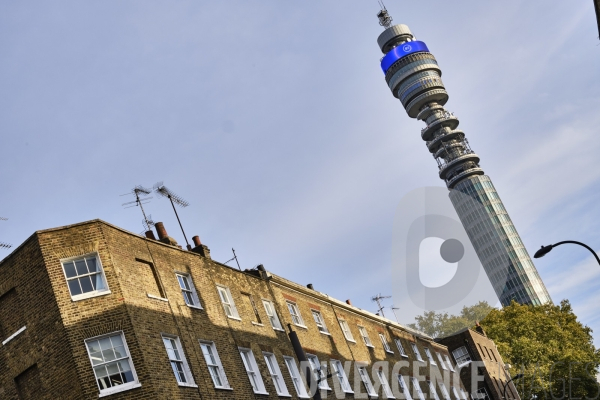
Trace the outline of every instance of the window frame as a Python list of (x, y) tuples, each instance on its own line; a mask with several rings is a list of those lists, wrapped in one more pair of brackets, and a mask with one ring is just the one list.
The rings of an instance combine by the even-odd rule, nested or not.
[(435, 386), (432, 381), (428, 380), (427, 382), (430, 390), (430, 395), (433, 394), (433, 396), (432, 396), (434, 400), (440, 400), (440, 399), (435, 388)]
[[(214, 386), (217, 389), (221, 389), (232, 390), (231, 386), (228, 380), (223, 366), (218, 353), (215, 342), (211, 341), (203, 340), (199, 340), (204, 361), (205, 361), (210, 376)], [(211, 355), (214, 360), (215, 364), (209, 364), (203, 346), (205, 346), (211, 350)], [(222, 384), (221, 386), (218, 386), (213, 375), (211, 371), (215, 371)], [(212, 367), (214, 370), (211, 370)]]
[(340, 360), (330, 359), (330, 363), (332, 368), (331, 374), (334, 376), (337, 376), (338, 382), (340, 383), (340, 387), (344, 393), (350, 393), (350, 394), (354, 393), (346, 373)]
[(425, 362), (420, 353), (417, 344), (414, 342), (410, 342), (412, 350), (416, 357), (418, 361), (423, 362)]
[[(252, 349), (243, 347), (238, 347), (238, 350), (248, 377), (250, 383), (252, 387), (255, 394), (261, 394), (266, 395), (270, 394), (266, 390), (262, 376)], [(255, 379), (253, 380), (252, 377), (253, 375)], [(253, 384), (254, 381), (257, 387)]]
[(444, 357), (446, 362), (449, 367), (450, 371), (455, 372), (455, 369), (448, 355), (449, 354), (444, 354)]
[(442, 393), (442, 395), (444, 398), (444, 400), (451, 400), (450, 394), (449, 393), (443, 382), (439, 381), (438, 380), (438, 385)]
[(299, 370), (296, 364), (296, 361), (294, 357), (287, 356), (283, 356), (284, 362), (288, 370), (291, 379), (297, 394), (299, 398), (310, 398), (306, 389), (306, 387)]
[[(311, 309), (311, 313), (315, 322), (316, 325), (320, 333), (327, 335), (330, 335), (326, 325), (322, 314), (319, 310)], [(320, 321), (316, 320), (318, 318)]]
[(428, 360), (431, 364), (432, 365), (436, 365), (437, 367), (437, 364), (432, 354), (430, 349), (428, 347), (424, 347), (424, 351), (428, 359)]
[[(470, 354), (466, 346), (462, 346), (458, 348), (453, 350), (452, 353), (455, 360), (456, 364), (459, 369), (471, 363), (472, 359)], [(460, 354), (457, 358), (457, 353), (458, 351), (464, 349), (464, 354)], [(460, 360), (465, 360), (462, 362), (458, 361)]]
[(413, 393), (415, 390), (419, 398), (419, 400), (425, 400), (425, 397), (423, 392), (420, 386), (419, 380), (415, 377), (411, 377), (411, 381), (413, 386)]
[(400, 392), (405, 395), (405, 400), (413, 400), (412, 396), (410, 392), (409, 383), (406, 383), (406, 380), (405, 380), (403, 375), (399, 374), (398, 373), (397, 378), (399, 385)]
[[(274, 353), (268, 352), (263, 352), (264, 359), (274, 387), (276, 392), (278, 396), (283, 397), (291, 397), (284, 379), (276, 357)], [(279, 385), (280, 389), (277, 389)]]
[(262, 319), (258, 311), (258, 309), (254, 300), (254, 297), (249, 293), (241, 293), (243, 297), (244, 296), (247, 297), (253, 312), (256, 319), (257, 320), (253, 320), (250, 322), (254, 325), (262, 326), (264, 325), (262, 321)]
[[(286, 305), (290, 314), (292, 321), (294, 325), (308, 329), (304, 322), (298, 306), (297, 303), (289, 300), (286, 300)], [(297, 323), (296, 321), (297, 318)]]
[[(129, 390), (140, 387), (142, 386), (138, 378), (131, 355), (129, 348), (128, 348), (124, 332), (121, 330), (85, 339), (84, 344), (92, 369), (98, 390), (99, 390), (99, 397), (102, 397)], [(128, 361), (130, 370), (133, 377), (133, 381), (120, 385), (104, 389), (101, 389), (96, 374), (95, 368), (102, 365), (106, 365), (113, 362), (118, 362), (126, 359)], [(125, 351), (128, 357), (116, 358), (113, 360), (96, 364), (93, 363), (89, 347), (88, 346), (88, 342), (95, 341), (99, 341), (105, 338), (110, 338), (116, 336), (120, 336)]]
[(370, 379), (369, 380), (369, 375), (365, 365), (357, 365), (356, 367), (359, 376), (364, 385), (369, 396), (373, 396), (377, 397), (377, 392), (376, 392), (372, 383)]
[(374, 348), (367, 331), (365, 327), (360, 325), (357, 325), (359, 332), (360, 335), (363, 341), (367, 347)]
[[(236, 305), (230, 290), (228, 286), (218, 284), (216, 285), (219, 298), (226, 316), (228, 318), (241, 321)], [(228, 303), (224, 301), (221, 290), (223, 290), (227, 297)], [(230, 308), (232, 315), (228, 315), (226, 305)]]
[(441, 366), (443, 370), (448, 370), (448, 368), (446, 366), (441, 353), (437, 351), (436, 350), (436, 354)]
[[(72, 257), (64, 258), (60, 260), (61, 267), (69, 293), (72, 301), (78, 301), (100, 296), (112, 294), (108, 284), (105, 271), (98, 251), (88, 253)], [(69, 281), (77, 280), (81, 277), (88, 276), (92, 276), (95, 275), (100, 275), (105, 289), (103, 290), (95, 290), (88, 292), (75, 295), (71, 295), (71, 289), (69, 285)], [(94, 273), (90, 273), (78, 275), (68, 278), (65, 268), (65, 263), (73, 262), (74, 264), (76, 260), (90, 258), (93, 256), (95, 257), (97, 266), (100, 272)], [(74, 266), (76, 274), (77, 272), (76, 267)], [(86, 263), (86, 269), (87, 267), (87, 261)], [(81, 289), (81, 284), (79, 283)]]
[[(178, 379), (180, 379), (175, 372), (175, 370), (173, 370), (175, 377), (179, 386), (192, 387), (197, 387), (194, 380), (191, 370), (188, 363), (179, 337), (175, 335), (166, 334), (162, 333), (161, 338), (163, 339), (163, 343), (167, 352), (167, 355), (172, 368), (173, 368), (173, 363), (181, 363), (184, 375), (187, 380), (186, 382), (182, 382)], [(180, 360), (175, 359), (171, 359), (171, 357), (164, 341), (166, 339), (173, 341), (179, 354), (181, 358)]]
[[(266, 313), (271, 325), (274, 330), (283, 331), (284, 331), (283, 327), (276, 311), (274, 304), (271, 300), (265, 299), (261, 299)], [(276, 327), (273, 323), (273, 319), (277, 322), (277, 326)], [(269, 314), (269, 310), (268, 307), (270, 307), (272, 314), (272, 315)]]
[[(338, 319), (338, 322), (344, 336), (347, 341), (351, 342), (356, 343), (356, 342), (353, 336), (349, 325), (345, 319)], [(346, 328), (345, 330), (344, 328), (344, 324)]]
[(402, 343), (400, 338), (395, 338), (394, 340), (401, 356), (406, 357), (408, 357), (408, 355)]
[(463, 399), (460, 395), (456, 387), (457, 386), (452, 386), (452, 391), (454, 395), (456, 400), (463, 400)]
[[(191, 308), (203, 309), (198, 295), (194, 284), (192, 279), (191, 274), (179, 272), (175, 272), (176, 277), (186, 305)], [(187, 282), (190, 288), (189, 290), (181, 287), (181, 282), (179, 279), (180, 277)], [(186, 297), (184, 292), (189, 292), (191, 296), (194, 301), (194, 304), (189, 304)]]
[(390, 399), (395, 399), (392, 389), (386, 376), (382, 368), (376, 370), (376, 374), (380, 382), (382, 389), (382, 391), (385, 396), (385, 398)]
[(385, 351), (386, 352), (390, 354), (394, 354), (390, 347), (386, 337), (385, 334), (381, 333), (378, 333), (379, 337), (382, 343), (383, 348)]
[[(306, 356), (307, 360), (309, 363), (313, 377), (317, 381), (319, 381), (318, 385), (318, 389), (328, 390), (332, 390), (327, 380), (327, 375), (326, 371), (328, 366), (320, 363), (318, 356), (311, 354), (307, 353)], [(325, 367), (325, 371), (323, 370)]]

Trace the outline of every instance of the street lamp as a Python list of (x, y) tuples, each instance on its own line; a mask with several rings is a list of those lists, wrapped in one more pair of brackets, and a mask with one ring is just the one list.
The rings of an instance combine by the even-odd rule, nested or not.
[(544, 256), (548, 253), (555, 247), (560, 245), (569, 243), (570, 244), (576, 244), (584, 247), (590, 251), (594, 256), (599, 264), (600, 264), (600, 259), (596, 253), (592, 248), (588, 246), (583, 243), (576, 241), (563, 241), (552, 245), (546, 246), (541, 246), (541, 248), (534, 254), (534, 258), (540, 258)]
[(506, 399), (506, 391), (508, 384), (512, 381), (517, 379), (521, 379), (524, 375), (525, 374), (520, 373), (511, 378), (510, 380), (505, 383), (503, 391), (503, 399)]

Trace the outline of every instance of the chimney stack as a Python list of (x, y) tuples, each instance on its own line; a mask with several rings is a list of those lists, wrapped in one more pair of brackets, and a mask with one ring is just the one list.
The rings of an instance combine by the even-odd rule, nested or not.
[(159, 240), (161, 240), (167, 238), (168, 236), (166, 229), (164, 226), (163, 222), (157, 222), (156, 221), (155, 226)]
[(152, 230), (149, 230), (145, 232), (145, 234), (146, 238), (154, 240), (156, 240), (154, 233)]
[(346, 302), (348, 305), (352, 306), (351, 300), (349, 299), (347, 299)]
[(309, 283), (307, 286), (307, 288), (312, 289), (310, 290), (314, 290), (313, 284)]
[(199, 246), (203, 245), (202, 244), (198, 235), (194, 236), (193, 235), (192, 239), (195, 246), (195, 247)]

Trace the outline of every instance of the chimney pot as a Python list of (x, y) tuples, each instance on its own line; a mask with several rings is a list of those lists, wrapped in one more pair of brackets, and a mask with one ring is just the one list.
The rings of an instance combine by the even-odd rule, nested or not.
[(199, 236), (197, 235), (192, 237), (193, 242), (196, 247), (199, 246), (201, 246), (201, 242)]
[(264, 266), (262, 265), (264, 264), (259, 264), (257, 267), (258, 270), (261, 271), (266, 272), (266, 270)]
[(149, 230), (145, 232), (145, 234), (146, 238), (154, 240), (156, 240), (155, 236), (153, 231)]
[(349, 299), (347, 299), (346, 302), (348, 305), (352, 305), (351, 300)]
[(164, 239), (168, 237), (168, 235), (163, 223), (161, 222), (157, 222), (156, 221), (155, 226), (159, 240), (160, 240)]
[(307, 288), (312, 289), (310, 290), (314, 290), (313, 284), (309, 283), (307, 286)]

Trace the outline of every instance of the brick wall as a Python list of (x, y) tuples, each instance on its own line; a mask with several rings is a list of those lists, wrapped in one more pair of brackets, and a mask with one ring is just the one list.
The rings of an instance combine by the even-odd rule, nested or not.
[[(26, 382), (36, 375), (45, 392), (38, 398), (97, 398), (99, 391), (85, 343), (87, 339), (122, 331), (141, 386), (109, 396), (115, 399), (278, 399), (262, 352), (274, 354), (286, 386), (294, 400), (297, 396), (283, 356), (297, 357), (286, 331), (273, 329), (262, 303), (263, 298), (273, 303), (284, 328), (293, 323), (285, 301), (294, 301), (304, 321), (304, 327), (292, 325), (306, 353), (312, 353), (328, 365), (331, 360), (359, 362), (367, 366), (373, 383), (381, 394), (377, 379), (373, 378), (373, 367), (388, 361), (390, 368), (385, 371), (390, 385), (397, 388), (396, 373), (408, 376), (418, 374), (425, 379), (435, 379), (440, 366), (431, 367), (428, 363), (417, 363), (416, 372), (412, 367), (416, 360), (409, 343), (414, 342), (425, 359), (424, 347), (430, 348), (435, 358), (437, 351), (447, 355), (447, 347), (405, 329), (394, 323), (267, 272), (254, 270), (242, 272), (196, 253), (144, 238), (98, 220), (40, 232), (0, 264), (0, 293), (13, 303), (11, 289), (17, 292), (27, 329), (5, 348), (0, 348), (0, 398), (18, 398), (19, 382)], [(70, 294), (61, 260), (87, 254), (98, 254), (109, 290), (96, 297), (74, 301)], [(162, 339), (162, 334), (178, 337), (196, 387), (177, 385)], [(209, 341), (215, 344), (232, 390), (215, 389), (199, 341)], [(268, 395), (254, 394), (239, 352), (239, 347), (252, 349)], [(186, 306), (176, 274), (188, 275), (196, 288), (201, 308)], [(240, 318), (227, 318), (217, 290), (217, 284), (228, 288)], [(327, 379), (332, 391), (324, 392), (323, 398), (343, 398), (336, 377)], [(329, 334), (320, 333), (310, 310), (320, 312)], [(338, 322), (342, 319), (347, 321), (355, 341), (346, 340)], [(366, 346), (358, 330), (359, 325), (366, 328), (373, 346)], [(0, 316), (0, 323), (13, 328), (22, 322)], [(397, 337), (401, 340), (408, 356), (401, 356), (394, 341)], [(379, 332), (387, 338), (391, 351), (385, 351), (379, 338)], [(360, 398), (365, 389), (358, 384), (355, 394), (344, 398)], [(409, 362), (391, 375), (392, 366), (402, 361)], [(348, 370), (350, 383), (355, 381), (356, 368)], [(428, 387), (421, 383), (422, 392), (428, 393)], [(36, 373), (23, 373), (34, 366)]]

